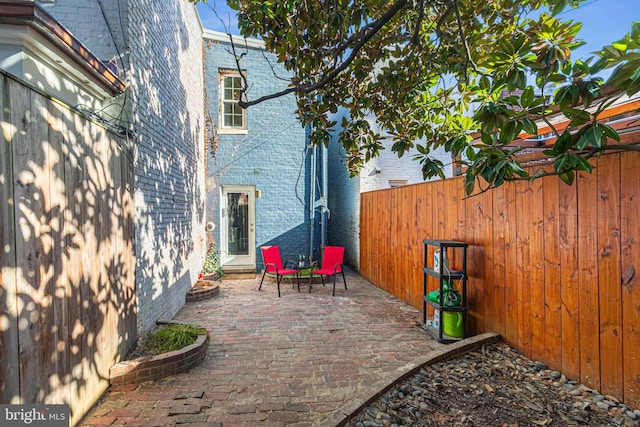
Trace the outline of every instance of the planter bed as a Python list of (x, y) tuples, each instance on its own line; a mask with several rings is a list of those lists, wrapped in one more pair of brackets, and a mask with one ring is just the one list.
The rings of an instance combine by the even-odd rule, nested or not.
[(201, 363), (205, 356), (207, 346), (209, 339), (208, 335), (199, 335), (194, 343), (182, 349), (161, 354), (154, 356), (148, 356), (121, 362), (110, 368), (109, 373), (110, 385), (138, 384), (148, 381), (154, 381), (168, 376), (187, 371)]
[(212, 280), (200, 279), (196, 283), (191, 290), (187, 292), (186, 297), (186, 302), (190, 302), (201, 301), (218, 295), (219, 291), (219, 285)]

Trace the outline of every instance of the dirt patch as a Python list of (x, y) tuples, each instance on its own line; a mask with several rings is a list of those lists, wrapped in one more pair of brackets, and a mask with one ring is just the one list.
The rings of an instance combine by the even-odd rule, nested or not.
[(544, 364), (527, 359), (504, 343), (498, 343), (447, 361), (422, 369), (416, 374), (387, 392), (373, 404), (364, 409), (347, 425), (352, 427), (399, 426), (494, 426), (511, 427), (534, 426), (640, 426), (640, 411), (634, 411), (610, 396), (604, 396), (547, 368)]

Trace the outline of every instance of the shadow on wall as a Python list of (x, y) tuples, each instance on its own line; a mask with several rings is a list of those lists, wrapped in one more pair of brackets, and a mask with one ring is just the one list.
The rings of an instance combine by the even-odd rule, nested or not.
[[(180, 6), (173, 2), (155, 2), (145, 14), (150, 16), (130, 26), (131, 60), (134, 70), (143, 70), (139, 75), (133, 70), (131, 94), (133, 110), (146, 113), (136, 124), (136, 163), (137, 274), (136, 278), (139, 306), (138, 327), (141, 337), (151, 331), (159, 318), (171, 318), (184, 303), (184, 296), (197, 279), (207, 247), (204, 232), (205, 205), (204, 178), (203, 104), (201, 79), (195, 78), (202, 70), (189, 55), (202, 59), (201, 33), (195, 38), (191, 16), (183, 14), (186, 6)], [(161, 46), (165, 54), (158, 54), (157, 44)], [(156, 17), (163, 17), (161, 25), (157, 25)]]
[(125, 356), (136, 340), (136, 314), (134, 236), (133, 169), (131, 154), (125, 141), (6, 76), (2, 75), (0, 99), (5, 116), (5, 142), (0, 150), (0, 205), (2, 258), (0, 332), (0, 403), (69, 403), (74, 424), (108, 387), (108, 370), (112, 364)]

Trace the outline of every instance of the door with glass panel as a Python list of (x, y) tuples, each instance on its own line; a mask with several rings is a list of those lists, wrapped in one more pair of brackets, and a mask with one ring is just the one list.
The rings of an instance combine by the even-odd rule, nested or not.
[(222, 186), (221, 221), (221, 255), (222, 267), (224, 271), (255, 271), (256, 266), (255, 253), (255, 188), (251, 186)]

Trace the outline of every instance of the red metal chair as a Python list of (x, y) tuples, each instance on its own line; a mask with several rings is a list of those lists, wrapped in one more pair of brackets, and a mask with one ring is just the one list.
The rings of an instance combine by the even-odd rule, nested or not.
[(265, 276), (267, 273), (275, 275), (276, 277), (278, 291), (278, 295), (280, 298), (280, 283), (283, 276), (290, 276), (295, 275), (298, 283), (298, 290), (300, 293), (300, 282), (298, 269), (286, 268), (286, 263), (283, 265), (279, 246), (272, 245), (274, 246), (264, 246), (260, 248), (262, 253), (263, 261), (265, 266), (261, 281), (258, 290), (260, 290)]
[(344, 247), (332, 246), (325, 246), (323, 253), (322, 263), (320, 269), (312, 270), (310, 275), (309, 292), (311, 291), (313, 275), (320, 275), (324, 287), (324, 276), (333, 276), (333, 296), (335, 296), (336, 274), (341, 273), (343, 278), (345, 289), (347, 289), (346, 281), (343, 269)]

